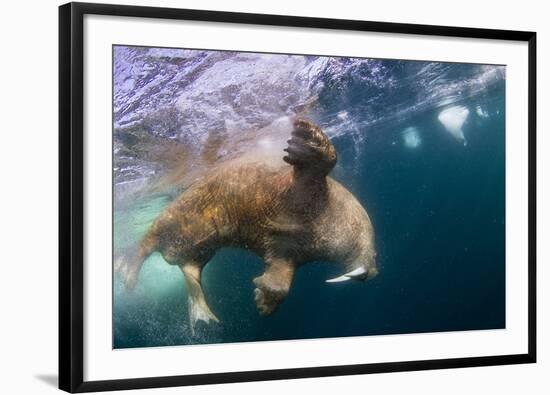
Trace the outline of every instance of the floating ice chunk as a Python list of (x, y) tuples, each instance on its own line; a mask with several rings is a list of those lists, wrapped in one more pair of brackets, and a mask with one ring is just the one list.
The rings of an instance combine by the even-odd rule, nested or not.
[(403, 141), (406, 147), (412, 149), (416, 148), (421, 145), (421, 140), (420, 135), (416, 127), (409, 127), (402, 131), (402, 135)]
[(476, 113), (479, 117), (484, 118), (488, 118), (489, 114), (487, 110), (483, 109), (479, 104), (477, 107), (476, 105)]
[(452, 136), (458, 141), (462, 142), (466, 147), (467, 143), (462, 128), (463, 125), (469, 114), (469, 110), (463, 106), (455, 106), (444, 109), (438, 114), (438, 119)]

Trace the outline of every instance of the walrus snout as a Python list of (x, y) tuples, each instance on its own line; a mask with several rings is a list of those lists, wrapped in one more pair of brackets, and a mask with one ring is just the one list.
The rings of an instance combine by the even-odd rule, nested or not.
[(375, 278), (377, 275), (378, 277), (379, 272), (376, 266), (372, 267), (371, 267), (368, 272), (368, 276), (367, 276), (366, 280), (369, 280)]

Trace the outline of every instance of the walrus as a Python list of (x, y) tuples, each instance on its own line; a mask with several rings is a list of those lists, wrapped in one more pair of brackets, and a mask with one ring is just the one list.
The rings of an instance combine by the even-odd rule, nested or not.
[(329, 139), (319, 127), (305, 119), (295, 119), (284, 157), (280, 164), (257, 162), (231, 162), (218, 168), (189, 187), (161, 213), (151, 226), (131, 258), (122, 268), (127, 288), (132, 289), (136, 284), (142, 264), (151, 253), (158, 251), (168, 264), (177, 265), (183, 273), (188, 295), (189, 315), (192, 332), (197, 321), (219, 322), (208, 305), (201, 284), (201, 272), (219, 248), (231, 246), (251, 250), (264, 259), (265, 272), (252, 280), (255, 284), (254, 297), (260, 315), (271, 315), (287, 296), (297, 269), (310, 261), (328, 261), (342, 264), (346, 273), (327, 282), (370, 279), (378, 274), (373, 226), (366, 211), (352, 193), (328, 175), (337, 162), (337, 153)]

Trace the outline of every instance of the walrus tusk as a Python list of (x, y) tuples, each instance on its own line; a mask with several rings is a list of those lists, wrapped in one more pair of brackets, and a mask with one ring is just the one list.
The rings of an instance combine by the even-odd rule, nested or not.
[(351, 279), (352, 278), (345, 275), (343, 275), (332, 279), (330, 279), (326, 280), (327, 283), (331, 283), (347, 281)]
[(341, 276), (331, 279), (325, 281), (328, 283), (330, 283), (347, 281), (353, 278), (362, 278), (367, 273), (367, 269), (366, 268), (361, 266), (362, 267), (360, 267)]

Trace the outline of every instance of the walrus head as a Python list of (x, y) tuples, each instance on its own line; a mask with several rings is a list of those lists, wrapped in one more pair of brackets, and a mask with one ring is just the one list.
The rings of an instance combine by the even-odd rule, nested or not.
[(378, 275), (378, 269), (376, 261), (376, 252), (374, 248), (374, 244), (372, 226), (367, 215), (358, 222), (362, 222), (363, 228), (357, 236), (358, 243), (352, 249), (350, 258), (346, 259), (344, 263), (345, 272), (342, 275), (326, 280), (327, 283), (333, 283), (344, 282), (352, 280), (361, 281), (365, 281), (373, 278)]

